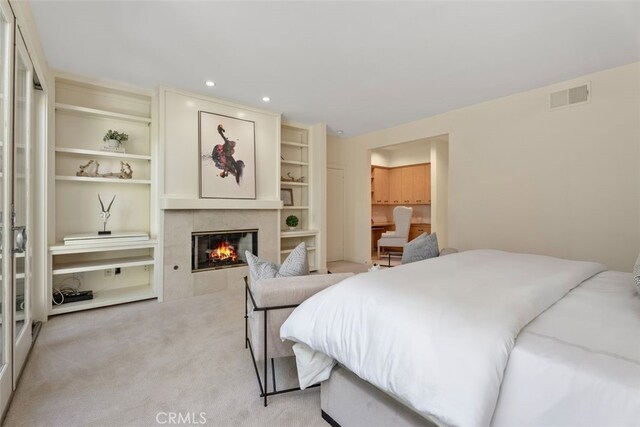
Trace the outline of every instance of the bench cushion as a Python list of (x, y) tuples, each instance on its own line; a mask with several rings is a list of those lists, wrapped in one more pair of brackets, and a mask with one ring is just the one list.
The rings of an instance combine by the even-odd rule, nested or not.
[[(316, 293), (353, 275), (353, 273), (342, 273), (340, 274), (314, 274), (305, 276), (270, 278), (272, 279), (263, 279), (249, 285), (258, 307), (271, 307), (287, 305), (298, 305)], [(293, 342), (287, 341), (283, 342), (280, 338), (280, 327), (293, 311), (294, 308), (267, 311), (268, 358), (285, 357), (294, 355), (292, 348)], [(263, 360), (264, 356), (263, 337), (264, 311), (254, 311), (252, 304), (248, 301), (248, 312), (251, 342), (256, 360)]]

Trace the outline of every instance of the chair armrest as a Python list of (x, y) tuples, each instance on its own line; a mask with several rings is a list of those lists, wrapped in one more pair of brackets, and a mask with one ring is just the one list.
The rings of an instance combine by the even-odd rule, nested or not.
[(353, 273), (344, 273), (340, 274), (316, 274), (304, 276), (283, 277), (268, 279), (264, 279), (250, 285), (250, 289), (258, 308), (263, 308), (301, 304), (308, 298), (318, 292), (343, 280), (353, 275)]
[(257, 359), (264, 360), (265, 345), (264, 347), (265, 320), (267, 320), (266, 335), (267, 333), (268, 351), (266, 357), (273, 358), (293, 356), (292, 346), (294, 342), (281, 340), (279, 332), (281, 326), (297, 306), (316, 293), (353, 275), (353, 272), (343, 274), (316, 274), (304, 276), (274, 278), (261, 280), (248, 286), (250, 291), (246, 302), (247, 318), (253, 351)]
[(458, 250), (454, 248), (444, 248), (440, 251), (439, 256), (443, 256), (456, 253), (458, 252)]

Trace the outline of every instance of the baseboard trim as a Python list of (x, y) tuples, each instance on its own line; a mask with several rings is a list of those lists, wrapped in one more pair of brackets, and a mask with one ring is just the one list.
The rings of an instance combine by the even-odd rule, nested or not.
[(321, 410), (321, 415), (322, 417), (327, 423), (333, 427), (341, 427), (339, 423), (337, 422), (329, 415), (323, 410)]

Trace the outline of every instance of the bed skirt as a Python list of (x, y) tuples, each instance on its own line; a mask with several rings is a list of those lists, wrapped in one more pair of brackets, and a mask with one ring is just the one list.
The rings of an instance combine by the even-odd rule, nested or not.
[(336, 366), (331, 373), (330, 378), (321, 384), (321, 403), (322, 417), (333, 427), (369, 427), (373, 425), (385, 425), (397, 427), (419, 426), (424, 427), (435, 427), (435, 425), (419, 415), (406, 406), (394, 399), (341, 366)]

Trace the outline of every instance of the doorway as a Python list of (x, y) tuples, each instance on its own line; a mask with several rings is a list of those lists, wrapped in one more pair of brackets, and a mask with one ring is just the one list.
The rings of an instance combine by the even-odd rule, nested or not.
[(327, 172), (327, 262), (341, 261), (344, 260), (344, 211), (345, 207), (344, 194), (344, 169), (336, 167), (328, 167)]
[(0, 355), (0, 410), (4, 411), (14, 390), (32, 344), (32, 301), (33, 255), (31, 235), (33, 228), (33, 172), (34, 98), (35, 78), (32, 62), (10, 6), (6, 1), (0, 0), (0, 120), (2, 124), (0, 134), (0, 331), (1, 344)]
[[(383, 261), (392, 265), (399, 264), (404, 245), (424, 233), (430, 234), (437, 232), (440, 247), (446, 247), (448, 236), (448, 150), (449, 138), (447, 134), (391, 145), (378, 147), (370, 151), (370, 176), (371, 188), (370, 223), (371, 230), (370, 237), (371, 262)], [(405, 212), (400, 217), (400, 233), (396, 233), (395, 211)], [(380, 239), (385, 232), (389, 234), (395, 233), (391, 238)], [(381, 255), (377, 255), (379, 242)], [(410, 208), (410, 220), (406, 215)]]

